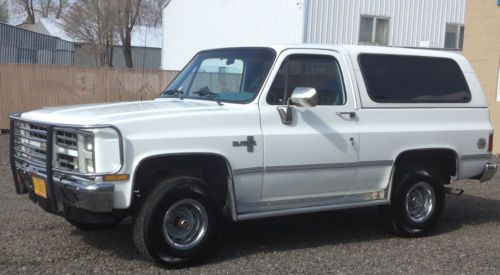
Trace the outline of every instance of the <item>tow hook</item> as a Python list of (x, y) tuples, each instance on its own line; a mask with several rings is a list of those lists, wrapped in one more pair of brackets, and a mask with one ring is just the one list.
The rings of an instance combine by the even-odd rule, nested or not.
[(445, 187), (445, 192), (448, 194), (459, 196), (463, 194), (464, 192), (464, 190), (462, 189), (449, 187)]

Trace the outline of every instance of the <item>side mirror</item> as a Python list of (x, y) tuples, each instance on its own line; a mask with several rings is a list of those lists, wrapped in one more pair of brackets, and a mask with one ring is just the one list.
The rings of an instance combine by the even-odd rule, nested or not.
[(279, 106), (278, 111), (283, 124), (292, 124), (293, 120), (293, 110), (290, 104), (291, 102), (299, 106), (304, 107), (313, 107), (317, 105), (317, 92), (315, 88), (309, 87), (296, 87), (293, 91), (287, 103), (287, 106)]
[(290, 100), (295, 104), (302, 107), (313, 107), (317, 105), (317, 92), (315, 88), (309, 87), (296, 87), (293, 91)]

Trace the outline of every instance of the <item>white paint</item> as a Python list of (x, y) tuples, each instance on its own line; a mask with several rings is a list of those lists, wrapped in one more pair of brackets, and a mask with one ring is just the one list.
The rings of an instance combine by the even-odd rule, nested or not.
[[(260, 93), (253, 102), (246, 104), (218, 104), (212, 101), (173, 98), (142, 102), (72, 106), (59, 108), (50, 108), (24, 113), (23, 118), (44, 123), (68, 123), (86, 125), (107, 123), (116, 126), (124, 136), (124, 167), (120, 173), (131, 174), (131, 180), (115, 183), (114, 207), (121, 209), (129, 207), (131, 202), (134, 176), (141, 161), (152, 156), (176, 154), (207, 153), (225, 157), (233, 170), (253, 168), (260, 168), (257, 172), (234, 176), (234, 184), (238, 206), (260, 203), (265, 205), (268, 201), (282, 202), (287, 208), (286, 199), (305, 199), (305, 208), (309, 198), (317, 198), (323, 195), (345, 196), (346, 201), (351, 201), (359, 195), (383, 191), (388, 188), (390, 175), (393, 168), (389, 165), (344, 167), (330, 170), (336, 177), (324, 171), (308, 170), (271, 173), (265, 171), (267, 166), (316, 165), (364, 162), (394, 161), (402, 151), (425, 148), (446, 148), (457, 151), (458, 157), (489, 154), (486, 148), (478, 148), (477, 142), (480, 137), (486, 139), (493, 130), (489, 118), (485, 97), (468, 61), (462, 55), (439, 51), (381, 47), (357, 46), (294, 45), (289, 46), (271, 46), (279, 55)], [(472, 99), (469, 103), (412, 105), (406, 104), (383, 104), (369, 101), (356, 58), (359, 53), (387, 53), (416, 56), (445, 57), (455, 60), (464, 73), (472, 94)], [(347, 92), (347, 105), (338, 106), (294, 107), (294, 124), (287, 126), (281, 124), (276, 106), (269, 106), (265, 99), (282, 60), (289, 54), (294, 52), (323, 54), (335, 57), (339, 61)], [(471, 178), (482, 173), (487, 159), (459, 160), (458, 179)], [(232, 147), (233, 141), (245, 140), (247, 136), (253, 136), (256, 142), (254, 152), (250, 153), (243, 147)], [(97, 159), (116, 158), (117, 150), (103, 152), (96, 150)], [(336, 112), (355, 111), (355, 118), (342, 118)], [(364, 201), (359, 201), (349, 207), (361, 206)]]

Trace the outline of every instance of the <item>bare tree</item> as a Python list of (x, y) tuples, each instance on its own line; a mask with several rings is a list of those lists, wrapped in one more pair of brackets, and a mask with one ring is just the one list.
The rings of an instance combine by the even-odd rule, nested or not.
[(67, 0), (59, 0), (57, 5), (54, 10), (56, 20), (60, 18), (62, 13), (67, 7), (69, 3), (69, 1)]
[(14, 0), (14, 3), (22, 7), (26, 13), (27, 17), (25, 21), (25, 23), (30, 24), (34, 24), (35, 22), (35, 10), (34, 1), (32, 0)]
[(64, 28), (67, 32), (78, 40), (87, 43), (91, 48), (99, 57), (100, 66), (112, 66), (113, 48), (115, 41), (115, 37), (117, 21), (117, 14), (114, 8), (112, 1), (90, 0), (81, 0), (72, 4), (65, 16), (63, 16)]
[(37, 10), (39, 11), (42, 16), (46, 18), (49, 17), (49, 14), (53, 8), (53, 4), (52, 0), (37, 0), (36, 3), (37, 4), (38, 4)]
[(118, 11), (118, 32), (122, 43), (123, 51), (126, 67), (133, 68), (132, 51), (131, 41), (132, 35), (132, 31), (138, 20), (141, 14), (143, 7), (143, 0), (116, 0), (115, 4)]
[(7, 2), (6, 0), (0, 0), (0, 22), (4, 23), (8, 23), (9, 19), (9, 16)]
[(167, 0), (146, 0), (144, 4), (144, 10), (141, 17), (141, 23), (147, 25), (155, 27), (158, 27), (162, 22), (162, 14), (163, 6), (166, 4)]

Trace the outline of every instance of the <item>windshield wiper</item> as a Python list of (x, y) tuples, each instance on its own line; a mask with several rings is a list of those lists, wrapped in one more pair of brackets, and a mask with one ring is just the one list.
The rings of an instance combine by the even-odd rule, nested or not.
[(162, 97), (164, 95), (177, 97), (181, 99), (182, 101), (183, 97), (183, 92), (179, 90), (167, 90), (162, 93)]
[(219, 98), (217, 97), (221, 96), (217, 93), (212, 92), (207, 90), (201, 90), (193, 92), (193, 94), (196, 94), (200, 96), (201, 97), (206, 97), (212, 99), (214, 99), (217, 103), (219, 105), (223, 105)]

